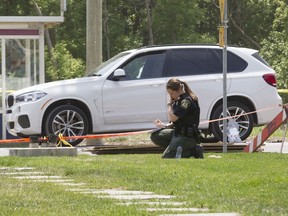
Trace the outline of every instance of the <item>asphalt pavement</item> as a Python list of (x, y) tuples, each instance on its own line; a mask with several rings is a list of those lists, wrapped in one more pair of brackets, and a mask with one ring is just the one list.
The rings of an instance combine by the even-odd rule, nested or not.
[(263, 152), (280, 153), (288, 153), (288, 140), (286, 143), (285, 141), (282, 147), (282, 143), (276, 142), (278, 143), (264, 143), (264, 145), (259, 149), (263, 150)]

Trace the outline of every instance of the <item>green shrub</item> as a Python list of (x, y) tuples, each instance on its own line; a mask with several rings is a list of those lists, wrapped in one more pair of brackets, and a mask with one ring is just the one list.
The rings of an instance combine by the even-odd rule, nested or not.
[(45, 52), (46, 74), (46, 82), (58, 80), (71, 79), (71, 78), (82, 77), (85, 73), (85, 63), (80, 59), (75, 59), (66, 48), (66, 44), (62, 43), (59, 43), (53, 48), (52, 52), (53, 57), (51, 58), (46, 50), (46, 52)]

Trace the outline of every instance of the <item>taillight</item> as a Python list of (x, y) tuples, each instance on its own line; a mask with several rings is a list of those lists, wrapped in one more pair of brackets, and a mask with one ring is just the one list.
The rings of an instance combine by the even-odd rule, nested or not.
[(263, 78), (266, 82), (268, 84), (274, 87), (278, 86), (277, 85), (277, 83), (276, 79), (275, 74), (265, 74), (262, 76)]

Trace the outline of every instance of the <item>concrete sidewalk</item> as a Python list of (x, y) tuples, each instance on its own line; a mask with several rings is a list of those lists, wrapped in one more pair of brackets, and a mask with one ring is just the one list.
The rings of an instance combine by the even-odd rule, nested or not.
[[(259, 148), (264, 152), (279, 153), (280, 153), (281, 149), (282, 143), (276, 142), (278, 143), (263, 143), (265, 144), (261, 147)], [(288, 142), (284, 142), (283, 149), (282, 148), (282, 153), (283, 153), (287, 154), (288, 152)]]
[(59, 147), (49, 147), (29, 148), (20, 148), (16, 147), (18, 148), (0, 148), (0, 156), (10, 156), (29, 157), (49, 156), (77, 156), (78, 152), (77, 148)]

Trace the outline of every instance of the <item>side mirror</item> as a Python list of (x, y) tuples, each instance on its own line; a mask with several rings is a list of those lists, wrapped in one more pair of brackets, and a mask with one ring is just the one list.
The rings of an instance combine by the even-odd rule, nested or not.
[(126, 77), (125, 71), (122, 69), (116, 69), (114, 72), (113, 76), (113, 80), (117, 80), (116, 81), (120, 80), (121, 77)]

